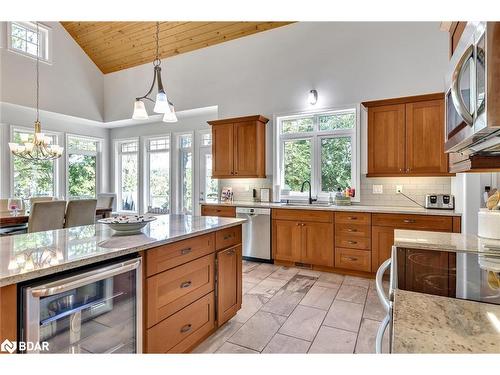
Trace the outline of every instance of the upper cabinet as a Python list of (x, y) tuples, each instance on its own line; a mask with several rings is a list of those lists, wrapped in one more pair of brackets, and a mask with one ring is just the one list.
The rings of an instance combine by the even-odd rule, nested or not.
[(444, 94), (431, 94), (426, 95), (368, 102), (362, 104), (368, 108), (368, 177), (385, 176), (449, 176), (448, 167), (448, 157), (444, 150)]
[(212, 127), (212, 178), (265, 178), (266, 144), (266, 123), (270, 120), (260, 115), (210, 121), (208, 122)]

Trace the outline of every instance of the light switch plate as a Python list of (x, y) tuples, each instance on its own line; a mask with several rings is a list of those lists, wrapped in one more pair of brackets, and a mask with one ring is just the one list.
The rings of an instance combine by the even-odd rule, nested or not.
[(374, 185), (373, 184), (372, 189), (373, 194), (383, 194), (383, 185)]
[(396, 185), (396, 193), (398, 193), (398, 194), (403, 192), (403, 185)]

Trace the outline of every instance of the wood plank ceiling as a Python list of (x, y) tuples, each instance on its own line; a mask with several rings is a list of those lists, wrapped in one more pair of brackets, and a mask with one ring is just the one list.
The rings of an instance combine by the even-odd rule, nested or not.
[[(61, 22), (62, 25), (104, 74), (136, 66), (153, 61), (155, 52), (155, 42), (156, 22)], [(159, 35), (160, 57), (165, 58), (268, 30), (289, 24), (292, 22), (161, 22)]]

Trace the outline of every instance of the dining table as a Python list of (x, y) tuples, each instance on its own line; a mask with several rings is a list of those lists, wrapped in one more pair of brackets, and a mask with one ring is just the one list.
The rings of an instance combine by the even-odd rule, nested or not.
[[(29, 211), (20, 211), (15, 215), (8, 212), (0, 212), (0, 228), (16, 226), (28, 223), (29, 217)], [(96, 217), (102, 218), (106, 218), (111, 216), (112, 210), (111, 208), (96, 208)]]

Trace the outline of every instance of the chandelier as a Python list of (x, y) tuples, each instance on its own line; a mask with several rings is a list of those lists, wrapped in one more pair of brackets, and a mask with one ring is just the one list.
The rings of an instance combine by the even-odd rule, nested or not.
[[(143, 100), (148, 100), (155, 103), (153, 110), (156, 113), (164, 114), (163, 122), (177, 122), (174, 106), (169, 100), (163, 87), (161, 77), (161, 61), (159, 57), (159, 22), (156, 22), (156, 55), (153, 64), (154, 70), (153, 81), (149, 90), (144, 96), (136, 98), (134, 105), (134, 109), (132, 119), (137, 120), (146, 120), (149, 118)], [(149, 97), (155, 85), (157, 82), (157, 90), (156, 101), (154, 101)]]
[(36, 21), (37, 40), (36, 57), (36, 120), (34, 124), (34, 136), (30, 141), (29, 137), (23, 136), (21, 139), (22, 144), (14, 143), (9, 143), (9, 148), (13, 155), (29, 160), (40, 161), (51, 160), (59, 158), (62, 155), (64, 148), (55, 144), (51, 144), (51, 137), (47, 137), (41, 131), (41, 124), (39, 120), (39, 42), (40, 44), (39, 25)]

